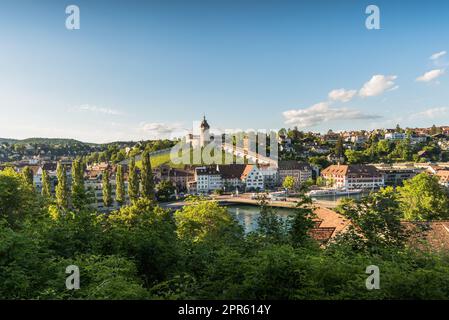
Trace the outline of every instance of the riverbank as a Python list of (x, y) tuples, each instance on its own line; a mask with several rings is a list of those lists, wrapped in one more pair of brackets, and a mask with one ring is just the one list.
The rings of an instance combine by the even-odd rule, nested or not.
[[(213, 197), (212, 200), (216, 201), (221, 205), (232, 205), (239, 204), (254, 205), (258, 205), (259, 201), (256, 199), (251, 199), (252, 196), (243, 194), (239, 196), (232, 196), (226, 195)], [(286, 201), (279, 201), (267, 200), (267, 206), (273, 207), (286, 208), (295, 208), (298, 199), (288, 197)], [(313, 204), (318, 207), (321, 207), (331, 209), (335, 208), (338, 204), (338, 201), (322, 200), (313, 199)], [(179, 209), (188, 204), (184, 201), (178, 201), (174, 202), (168, 203), (161, 205), (164, 208), (176, 210)]]

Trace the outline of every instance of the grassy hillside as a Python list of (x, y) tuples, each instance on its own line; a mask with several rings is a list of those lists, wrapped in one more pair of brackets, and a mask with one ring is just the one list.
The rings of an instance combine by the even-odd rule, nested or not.
[[(170, 158), (170, 154), (169, 152), (161, 154), (150, 156), (152, 168), (155, 168), (164, 164), (168, 165), (173, 168), (184, 168), (184, 164), (176, 164), (172, 163)], [(225, 160), (225, 154), (227, 154), (223, 151), (222, 150), (222, 154), (223, 164)], [(142, 166), (141, 165), (141, 161), (139, 160), (135, 162), (138, 167)], [(234, 163), (237, 163), (237, 157), (234, 155), (233, 158)], [(191, 150), (191, 159), (193, 159), (193, 150)], [(244, 159), (244, 163), (248, 163), (246, 159)], [(240, 160), (241, 158), (242, 157), (238, 157)], [(201, 164), (196, 164), (199, 165)]]
[[(160, 166), (166, 164), (173, 168), (182, 168), (185, 166), (183, 165), (179, 165), (175, 164), (170, 161), (170, 154), (168, 151), (167, 153), (151, 156), (151, 162), (152, 168), (155, 168)], [(141, 167), (141, 160), (137, 161), (136, 162), (136, 166)]]

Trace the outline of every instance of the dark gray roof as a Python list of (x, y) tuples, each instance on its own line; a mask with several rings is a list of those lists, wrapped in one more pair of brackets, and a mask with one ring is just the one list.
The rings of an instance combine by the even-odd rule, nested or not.
[(279, 161), (278, 166), (279, 170), (312, 170), (312, 167), (308, 163), (296, 161), (294, 160), (287, 160), (285, 161)]

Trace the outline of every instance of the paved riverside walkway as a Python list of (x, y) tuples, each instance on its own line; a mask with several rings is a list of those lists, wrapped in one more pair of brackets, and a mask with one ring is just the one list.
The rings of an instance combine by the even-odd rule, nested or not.
[[(244, 195), (238, 196), (233, 197), (228, 195), (211, 197), (211, 200), (215, 200), (224, 205), (229, 204), (242, 204), (257, 205), (259, 201), (255, 199), (251, 199), (250, 195)], [(296, 205), (296, 198), (287, 198), (287, 201), (275, 201), (269, 200), (267, 203), (268, 206), (277, 207), (290, 208), (294, 208)], [(332, 201), (320, 200), (314, 200), (313, 204), (318, 207), (330, 208), (331, 209), (337, 207), (337, 202)], [(162, 207), (175, 210), (180, 208), (188, 204), (184, 201), (179, 201), (175, 202), (167, 203), (161, 205)]]

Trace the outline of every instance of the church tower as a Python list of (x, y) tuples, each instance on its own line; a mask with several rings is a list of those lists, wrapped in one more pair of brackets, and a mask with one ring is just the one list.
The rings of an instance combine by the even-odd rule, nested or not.
[(210, 136), (209, 131), (210, 127), (205, 117), (206, 116), (204, 116), (200, 126), (200, 147), (204, 147), (206, 145), (210, 142)]

